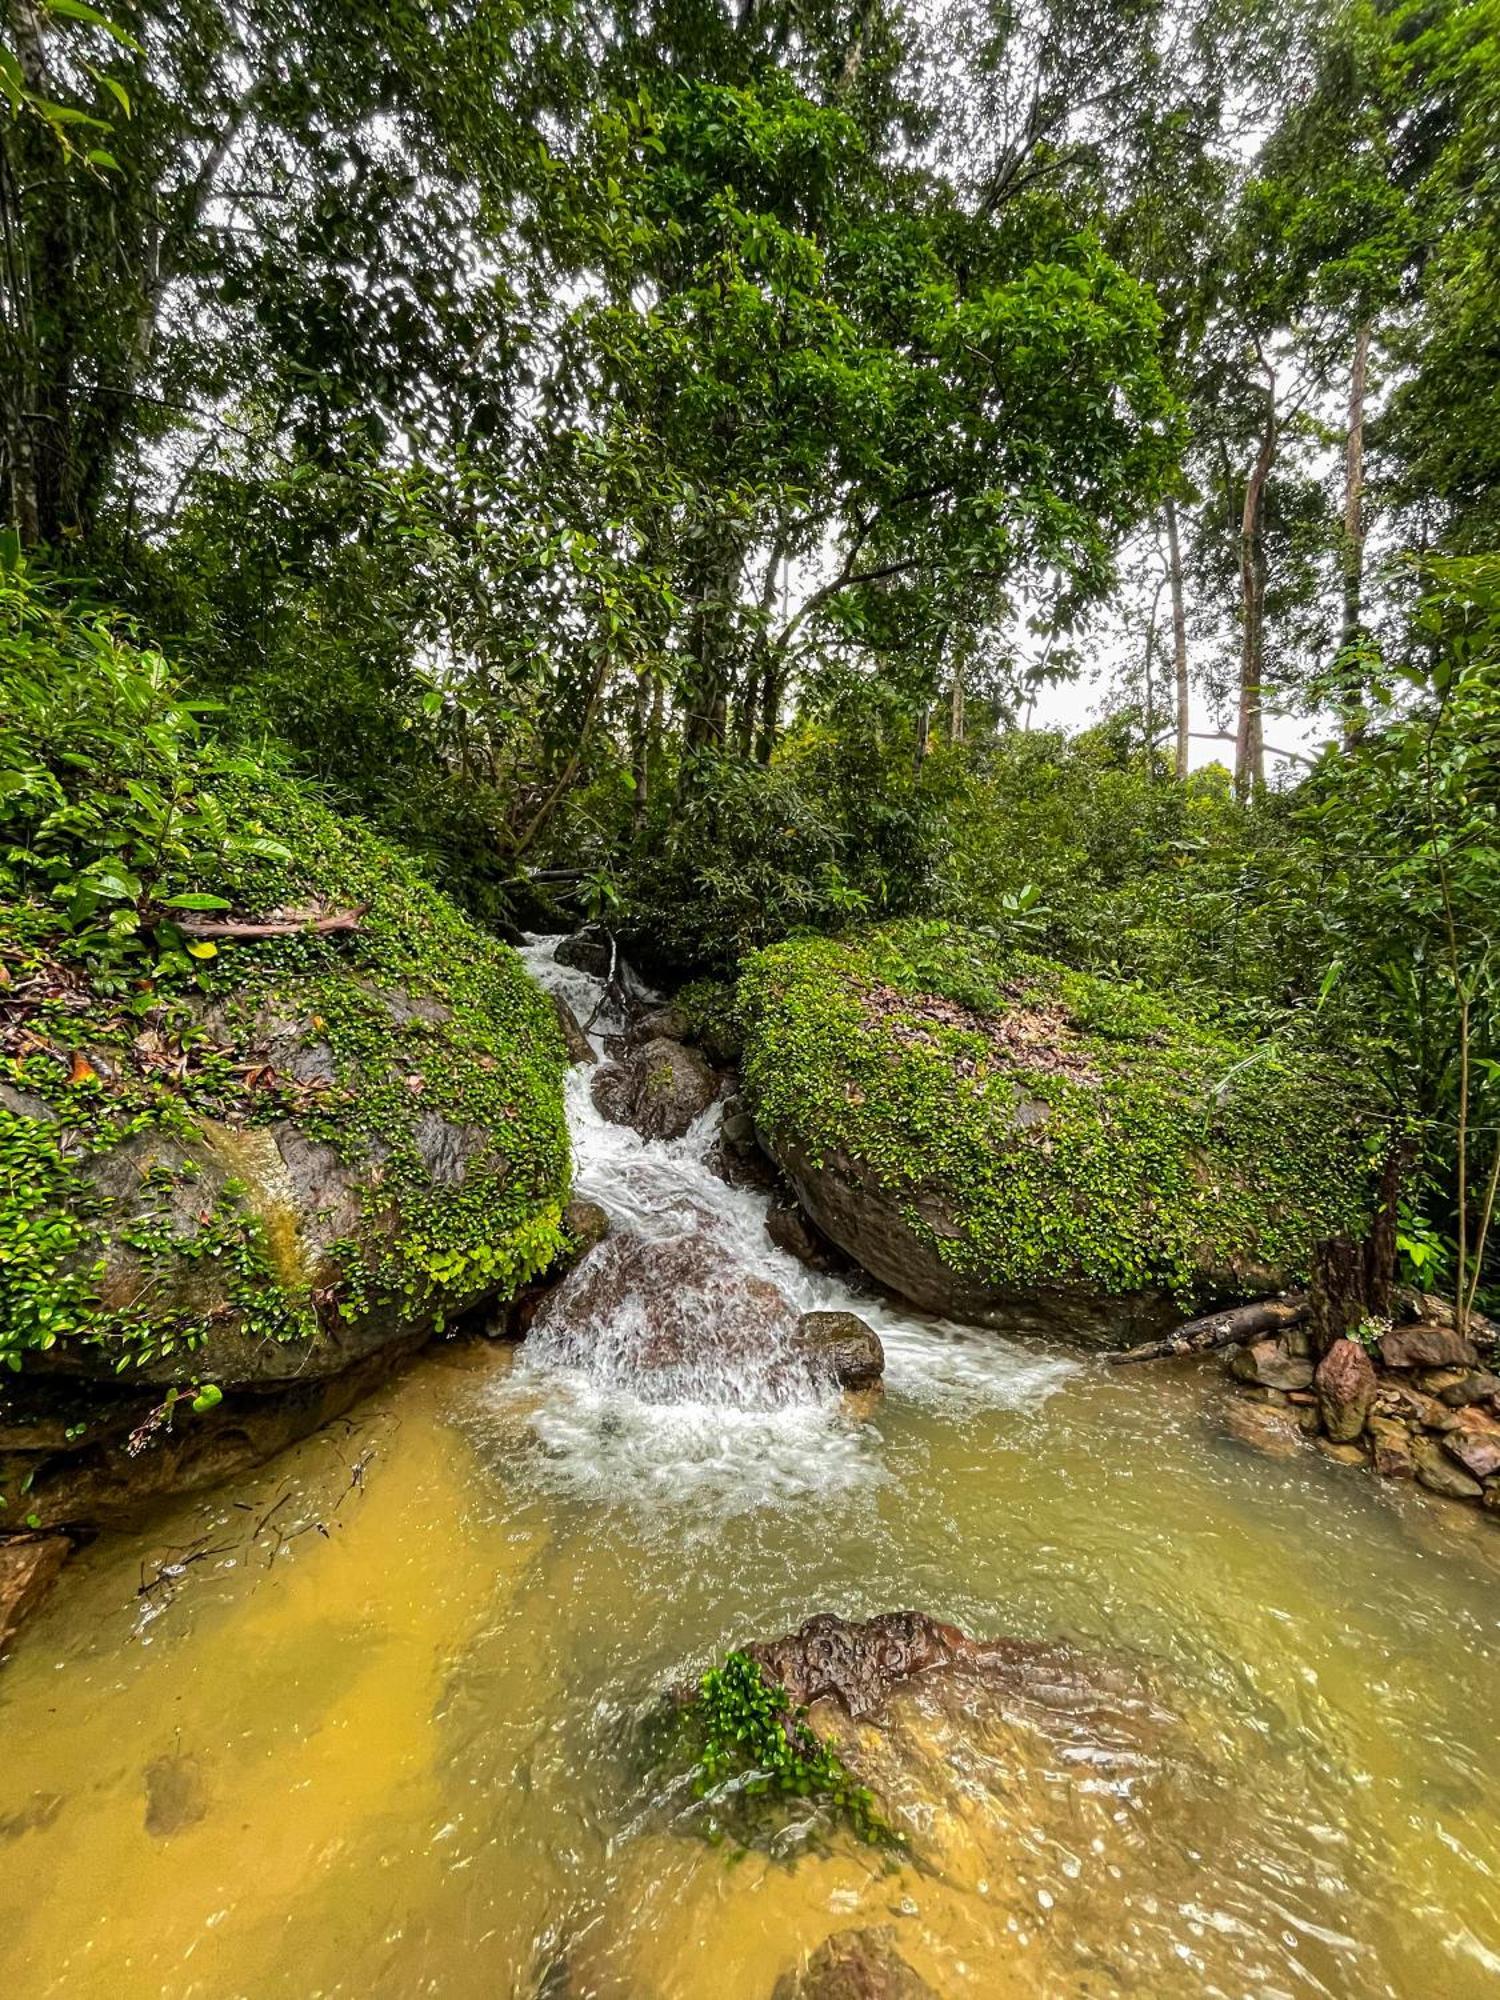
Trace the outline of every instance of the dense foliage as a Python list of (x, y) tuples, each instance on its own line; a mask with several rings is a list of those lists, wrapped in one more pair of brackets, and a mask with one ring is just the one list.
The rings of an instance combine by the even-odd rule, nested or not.
[[(169, 1380), (186, 1368), (227, 1379), (259, 1342), (342, 1342), (374, 1318), (420, 1328), (479, 1293), (511, 1290), (558, 1254), (569, 1169), (560, 1097), (564, 1056), (555, 1018), (508, 948), (482, 936), (401, 857), (282, 773), (228, 753), (179, 693), (166, 663), (97, 616), (48, 605), (14, 574), (0, 586), (0, 1355), (12, 1367), (62, 1345), (67, 1366)], [(326, 1147), (326, 1199), (344, 1198), (347, 1227), (312, 1260), (298, 1237), (286, 1133), (303, 1149)], [(198, 935), (228, 914), (243, 922), (345, 916), (352, 931), (229, 939)], [(445, 1142), (478, 1133), (458, 1175), (439, 1170)]]

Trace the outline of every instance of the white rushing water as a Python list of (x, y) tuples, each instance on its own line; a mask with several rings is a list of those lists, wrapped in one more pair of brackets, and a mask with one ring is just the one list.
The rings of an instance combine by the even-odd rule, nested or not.
[[(951, 1409), (1035, 1407), (1076, 1365), (987, 1331), (916, 1315), (871, 1290), (856, 1292), (841, 1278), (812, 1271), (773, 1244), (764, 1229), (770, 1199), (758, 1190), (729, 1187), (710, 1167), (722, 1111), (713, 1105), (679, 1141), (655, 1141), (604, 1118), (591, 1100), (591, 1067), (576, 1065), (565, 1086), (577, 1197), (598, 1203), (609, 1216), (613, 1237), (595, 1256), (615, 1256), (620, 1287), (607, 1316), (560, 1298), (522, 1348), (516, 1368), (495, 1393), (502, 1413), (525, 1424), (534, 1439), (533, 1470), (551, 1489), (629, 1501), (690, 1498), (717, 1514), (882, 1480), (880, 1422), (854, 1418), (840, 1396), (788, 1371), (769, 1375), (732, 1340), (735, 1316), (752, 1312), (744, 1291), (770, 1285), (785, 1303), (787, 1325), (807, 1311), (855, 1311), (876, 1331), (886, 1352), (886, 1396)], [(638, 1245), (663, 1246), (669, 1268), (700, 1262), (705, 1276), (672, 1297), (672, 1313), (695, 1318), (700, 1332), (691, 1367), (647, 1374), (631, 1365), (661, 1314), (650, 1254), (636, 1255)], [(555, 960), (558, 937), (536, 937), (520, 953), (534, 977), (567, 999), (602, 1058), (605, 1038), (627, 1025), (605, 1009), (602, 982)]]

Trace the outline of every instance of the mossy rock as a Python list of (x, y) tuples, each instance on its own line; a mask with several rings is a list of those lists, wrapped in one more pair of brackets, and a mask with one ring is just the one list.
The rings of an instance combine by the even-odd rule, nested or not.
[(232, 853), (208, 883), (245, 920), (291, 911), (361, 911), (353, 932), (222, 942), (193, 978), (159, 981), (99, 972), (40, 900), (0, 900), (0, 1020), (6, 1024), (0, 1098), (0, 1357), (25, 1370), (142, 1382), (232, 1385), (333, 1374), (386, 1345), (408, 1341), (476, 1303), (510, 1295), (562, 1251), (570, 1165), (561, 1091), (567, 1056), (555, 1011), (511, 950), (478, 929), (384, 842), (330, 812), (293, 780), (244, 768), (215, 792), (235, 825), (265, 833), (268, 854)]
[(1279, 1050), (1240, 1048), (1144, 992), (1009, 950), (985, 935), (908, 923), (840, 940), (796, 939), (753, 955), (743, 968), (736, 1009), (745, 1026), (744, 1086), (762, 1136), (820, 1230), (891, 1289), (923, 1307), (985, 1323), (1125, 1339), (1199, 1302), (1260, 1295), (1305, 1276), (1318, 1237), (1364, 1225), (1370, 1199), (1371, 1143), (1348, 1075)]

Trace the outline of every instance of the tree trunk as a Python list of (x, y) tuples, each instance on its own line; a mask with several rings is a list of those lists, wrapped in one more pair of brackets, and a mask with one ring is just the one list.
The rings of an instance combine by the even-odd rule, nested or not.
[(1236, 736), (1235, 796), (1243, 802), (1264, 787), (1264, 737), (1263, 733), (1265, 560), (1263, 534), (1265, 489), (1274, 460), (1277, 432), (1276, 377), (1269, 363), (1262, 361), (1267, 377), (1265, 421), (1259, 447), (1246, 487), (1240, 527), (1240, 562), (1242, 597), (1242, 652)]
[(1169, 497), (1165, 506), (1172, 612), (1176, 733), (1175, 756), (1175, 776), (1182, 781), (1188, 776), (1191, 714), (1184, 590), (1176, 502)]
[(952, 675), (950, 706), (950, 742), (956, 745), (964, 743), (965, 737), (965, 693), (960, 660), (956, 655)]
[(1340, 650), (1344, 663), (1346, 716), (1343, 732), (1346, 748), (1357, 742), (1362, 732), (1361, 708), (1364, 692), (1362, 678), (1352, 652), (1362, 633), (1362, 599), (1365, 526), (1363, 507), (1364, 475), (1364, 419), (1371, 324), (1367, 318), (1356, 327), (1351, 369), (1346, 448), (1345, 500), (1342, 543), (1343, 611)]

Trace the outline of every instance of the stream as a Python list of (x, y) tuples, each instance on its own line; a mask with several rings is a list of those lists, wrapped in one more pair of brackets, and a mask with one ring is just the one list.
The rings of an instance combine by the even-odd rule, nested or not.
[[(1493, 1520), (1291, 1446), (1269, 1453), (1247, 1436), (1247, 1410), (1209, 1366), (1110, 1371), (1092, 1357), (921, 1318), (806, 1269), (769, 1244), (763, 1194), (729, 1188), (709, 1170), (717, 1109), (677, 1143), (650, 1142), (599, 1117), (582, 1067), (567, 1082), (578, 1194), (604, 1206), (616, 1231), (655, 1241), (707, 1236), (720, 1269), (772, 1282), (795, 1310), (850, 1307), (876, 1327), (887, 1353), (886, 1394), (872, 1416), (806, 1386), (758, 1386), (707, 1360), (678, 1402), (652, 1401), (633, 1364), (649, 1301), (628, 1300), (607, 1329), (545, 1322), (523, 1346), (440, 1344), (346, 1419), (226, 1487), (166, 1505), (84, 1549), (0, 1676), (0, 1993), (12, 2000), (317, 2000), (378, 1994), (382, 2000), (763, 2000), (831, 1932), (888, 1926), (908, 1963), (941, 1995), (1474, 2000), (1500, 1992), (1500, 1828), (1491, 1762), (1500, 1732), (1500, 1535)], [(1013, 1713), (925, 1723), (940, 1797), (910, 1800), (911, 1854), (892, 1857), (841, 1838), (793, 1856), (710, 1845), (678, 1818), (640, 1761), (640, 1721), (658, 1699), (738, 1643), (788, 1632), (817, 1610), (857, 1617), (915, 1606), (980, 1633), (1069, 1642), (1080, 1661), (1129, 1662), (1162, 1711), (1140, 1738), (1094, 1746)], [(523, 955), (588, 1018), (601, 992), (541, 940)]]

